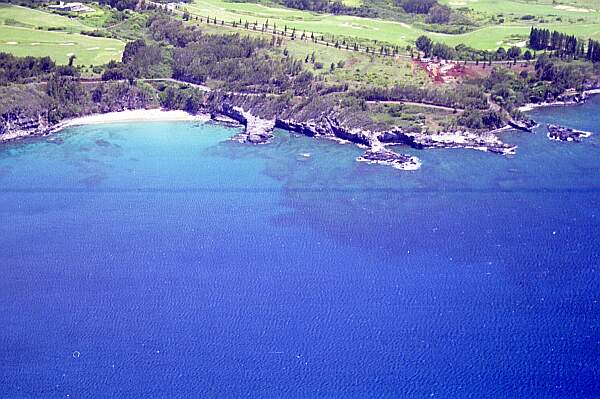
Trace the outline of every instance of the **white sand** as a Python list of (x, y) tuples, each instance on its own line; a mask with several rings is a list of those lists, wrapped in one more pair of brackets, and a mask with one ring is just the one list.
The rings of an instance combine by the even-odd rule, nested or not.
[(140, 109), (136, 110), (130, 110), (118, 112), (113, 112), (102, 114), (97, 114), (70, 119), (64, 121), (56, 125), (52, 130), (53, 133), (68, 127), (75, 126), (93, 124), (100, 124), (124, 122), (164, 121), (200, 121), (205, 122), (210, 120), (210, 116), (206, 114), (193, 115), (184, 111), (176, 110), (148, 109)]

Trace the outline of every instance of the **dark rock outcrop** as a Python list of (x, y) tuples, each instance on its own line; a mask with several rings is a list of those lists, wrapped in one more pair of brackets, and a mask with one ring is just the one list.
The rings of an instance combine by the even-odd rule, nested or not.
[(432, 133), (424, 132), (419, 133), (411, 132), (403, 132), (397, 128), (390, 132), (384, 132), (379, 134), (379, 140), (386, 144), (401, 145), (408, 145), (413, 148), (417, 149), (432, 148), (459, 148), (474, 149), (482, 151), (487, 151), (505, 155), (514, 154), (516, 147), (503, 142), (494, 134), (490, 132), (482, 133), (476, 133), (464, 131)]
[(231, 138), (233, 140), (241, 143), (264, 144), (269, 143), (273, 137), (273, 131), (275, 127), (275, 121), (260, 118), (255, 116), (239, 107), (236, 107), (227, 102), (224, 102), (221, 108), (221, 113), (230, 118), (238, 122), (244, 126), (244, 130), (240, 133)]
[(556, 97), (555, 100), (557, 102), (567, 104), (575, 104), (584, 103), (588, 98), (587, 92), (579, 92), (569, 91)]
[(547, 134), (548, 138), (552, 140), (563, 141), (576, 142), (580, 142), (582, 138), (587, 138), (592, 134), (589, 132), (581, 131), (557, 125), (550, 124), (547, 128), (548, 132)]
[(401, 128), (396, 128), (389, 131), (385, 131), (379, 135), (379, 141), (383, 143), (387, 143), (399, 145), (406, 145), (413, 148), (418, 149), (423, 149), (424, 147), (422, 143), (416, 141), (414, 136), (407, 134)]
[(533, 130), (538, 124), (532, 119), (528, 119), (519, 121), (513, 120), (512, 119), (508, 121), (509, 126), (510, 126), (515, 129), (528, 132), (533, 132)]
[(372, 148), (368, 150), (361, 156), (357, 158), (357, 161), (391, 166), (397, 169), (406, 170), (416, 170), (420, 168), (421, 164), (420, 160), (416, 157), (403, 154), (399, 154), (382, 147), (377, 148)]
[(285, 120), (276, 118), (275, 123), (275, 127), (281, 129), (293, 132), (312, 137), (320, 135), (324, 135), (331, 134), (327, 129), (313, 122), (299, 122), (291, 120)]

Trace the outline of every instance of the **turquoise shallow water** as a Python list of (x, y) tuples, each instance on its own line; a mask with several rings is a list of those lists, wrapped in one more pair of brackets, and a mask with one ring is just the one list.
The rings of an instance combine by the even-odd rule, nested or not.
[(600, 282), (599, 273), (600, 140), (600, 97), (583, 106), (537, 110), (532, 116), (541, 122), (558, 122), (596, 133), (581, 144), (550, 142), (541, 128), (534, 134), (506, 133), (504, 140), (520, 145), (513, 158), (466, 150), (412, 151), (424, 161), (422, 169), (412, 173), (353, 161), (362, 151), (356, 147), (279, 132), (272, 145), (253, 147), (225, 141), (235, 131), (218, 126), (189, 123), (147, 123), (86, 126), (69, 129), (51, 139), (5, 144), (0, 149), (0, 321), (0, 397), (172, 397), (425, 398), (595, 398), (600, 390)]

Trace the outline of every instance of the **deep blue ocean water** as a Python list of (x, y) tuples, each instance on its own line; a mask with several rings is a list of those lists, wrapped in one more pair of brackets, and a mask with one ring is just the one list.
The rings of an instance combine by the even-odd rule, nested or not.
[(531, 115), (540, 122), (557, 122), (596, 133), (580, 144), (548, 141), (543, 127), (534, 134), (507, 132), (503, 140), (520, 145), (516, 156), (510, 158), (469, 150), (412, 151), (424, 161), (422, 169), (412, 173), (353, 161), (363, 151), (353, 146), (280, 132), (272, 145), (252, 147), (226, 141), (233, 129), (194, 123), (145, 123), (74, 127), (52, 137), (1, 145), (0, 156), (0, 397), (369, 398), (599, 398), (600, 386), (600, 96), (583, 106), (537, 110)]

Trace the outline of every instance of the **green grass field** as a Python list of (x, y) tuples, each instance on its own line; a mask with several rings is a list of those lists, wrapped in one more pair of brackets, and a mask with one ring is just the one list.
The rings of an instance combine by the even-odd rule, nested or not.
[[(250, 3), (233, 3), (220, 0), (195, 0), (192, 4), (185, 6), (192, 15), (215, 17), (229, 21), (239, 20), (262, 23), (268, 20), (271, 25), (275, 23), (281, 29), (285, 24), (290, 28), (294, 27), (298, 30), (340, 37), (345, 37), (360, 41), (377, 41), (403, 46), (413, 44), (418, 35), (427, 34), (435, 40), (452, 45), (463, 43), (476, 48), (492, 50), (502, 45), (522, 44), (528, 35), (532, 22), (487, 26), (465, 34), (451, 35), (428, 32), (405, 23), (340, 15), (320, 14)], [(600, 21), (596, 17), (597, 12), (590, 11), (584, 21), (577, 24), (556, 22), (543, 24), (535, 23), (538, 27), (543, 26), (579, 36), (600, 39)], [(490, 0), (469, 0), (468, 5), (482, 3), (485, 10), (493, 10), (492, 5), (504, 1)], [(555, 9), (550, 5), (542, 5), (545, 11), (539, 10), (540, 13)], [(566, 13), (570, 15), (571, 11), (556, 10), (557, 13)], [(526, 12), (530, 7), (525, 7), (520, 11), (513, 12)], [(505, 6), (496, 6), (497, 12)], [(510, 0), (506, 3), (518, 2)]]
[(0, 4), (0, 24), (6, 25), (15, 23), (19, 26), (34, 29), (62, 28), (66, 31), (73, 32), (78, 32), (88, 28), (76, 19), (69, 18), (34, 9), (14, 5)]
[[(114, 39), (92, 37), (80, 34), (79, 32), (92, 29), (79, 20), (65, 17), (41, 11), (18, 6), (0, 5), (0, 51), (9, 53), (19, 56), (49, 56), (59, 63), (66, 64), (71, 54), (77, 57), (76, 64), (89, 66), (103, 64), (113, 59), (120, 59), (124, 46), (122, 41)], [(62, 29), (48, 31), (47, 29)]]
[(456, 9), (462, 9), (467, 8), (471, 10), (470, 13), (478, 18), (476, 19), (502, 18), (511, 23), (528, 23), (521, 18), (527, 15), (535, 17), (537, 22), (543, 20), (548, 22), (569, 23), (600, 23), (600, 3), (596, 0), (563, 0), (561, 1), (551, 0), (440, 0), (440, 2)]

